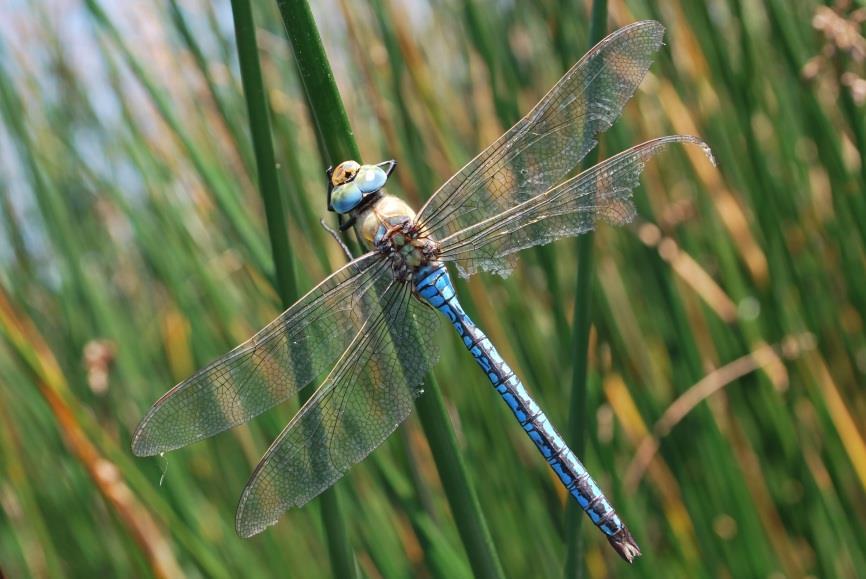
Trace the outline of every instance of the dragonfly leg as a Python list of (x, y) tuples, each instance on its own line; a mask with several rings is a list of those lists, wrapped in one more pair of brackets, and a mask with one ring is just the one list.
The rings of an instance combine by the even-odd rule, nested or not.
[(331, 235), (340, 246), (344, 252), (348, 260), (351, 261), (353, 257), (349, 249), (346, 245), (342, 240), (338, 232), (332, 228), (326, 223), (324, 219), (320, 219), (320, 223), (323, 228)]

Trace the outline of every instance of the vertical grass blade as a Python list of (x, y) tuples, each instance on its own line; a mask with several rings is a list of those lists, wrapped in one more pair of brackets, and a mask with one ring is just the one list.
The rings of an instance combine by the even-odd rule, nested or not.
[[(566, 436), (567, 440), (578, 457), (583, 457), (586, 446), (588, 386), (589, 382), (588, 357), (591, 319), (593, 253), (594, 233), (590, 232), (576, 239), (577, 251), (577, 271), (572, 340), (574, 351), (571, 396), (569, 407), (569, 419)], [(583, 570), (583, 543), (579, 534), (585, 516), (575, 501), (568, 500), (566, 511), (566, 552), (564, 575), (565, 579), (581, 577)], [(593, 0), (590, 27), (589, 48), (601, 40), (606, 30), (607, 12), (607, 0)], [(584, 167), (594, 166), (598, 158), (598, 146), (586, 158)]]
[(438, 383), (431, 373), (424, 382), (428, 385), (427, 392), (416, 403), (420, 420), (427, 438), (463, 544), (476, 577), (494, 579), (500, 579), (504, 577), (503, 571), (485, 519), (481, 511), (476, 492), (470, 481), (451, 426)]
[(259, 189), (264, 203), (278, 289), (284, 307), (288, 308), (298, 297), (291, 253), (277, 171), (267, 99), (258, 56), (254, 20), (249, 0), (232, 0), (232, 8), (241, 74), (255, 155)]
[[(354, 159), (360, 161), (361, 156), (335, 81), (334, 77), (309, 5), (306, 0), (278, 0), (277, 4), (290, 42), (294, 52), (299, 74), (307, 99), (308, 107), (313, 119), (326, 166), (330, 166), (345, 160)], [(361, 249), (354, 239), (347, 238), (346, 242), (353, 254), (358, 255)]]
[[(247, 0), (233, 0), (232, 5), (243, 84), (248, 108), (259, 179), (260, 190), (265, 203), (268, 225), (277, 274), (278, 288), (284, 307), (288, 307), (297, 297), (284, 212), (279, 190), (269, 118), (269, 109), (263, 84), (255, 39), (255, 30), (251, 7)], [(356, 576), (357, 569), (344, 518), (339, 503), (338, 488), (332, 487), (320, 496), (321, 513), (328, 540), (328, 548), (333, 576), (350, 578)], [(305, 14), (310, 15), (308, 7)]]
[(310, 109), (329, 164), (335, 164), (348, 159), (360, 160), (360, 152), (357, 145), (325, 51), (309, 5), (306, 0), (278, 0), (278, 6), (295, 55), (302, 83), (310, 105)]
[[(420, 418), (430, 445), (462, 540), (473, 569), (478, 577), (503, 578), (502, 569), (474, 490), (470, 482), (435, 378), (430, 374), (425, 381), (428, 392), (417, 404)], [(344, 159), (354, 158), (360, 161), (360, 154), (338, 91), (307, 0), (288, 0), (277, 2), (296, 57), (307, 100), (329, 164)]]

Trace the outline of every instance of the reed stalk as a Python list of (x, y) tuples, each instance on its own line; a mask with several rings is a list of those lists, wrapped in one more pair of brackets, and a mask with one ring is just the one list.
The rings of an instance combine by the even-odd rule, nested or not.
[[(593, 249), (594, 233), (590, 231), (576, 239), (577, 263), (576, 288), (572, 329), (572, 340), (574, 357), (566, 439), (577, 456), (584, 459), (588, 429), (588, 411), (589, 389), (591, 380), (589, 366), (590, 333), (592, 325), (592, 305), (594, 253)], [(585, 515), (575, 501), (568, 500), (565, 517), (565, 537), (566, 553), (564, 569), (564, 578), (578, 578), (583, 576), (584, 562), (584, 547), (580, 532)], [(607, 0), (593, 0), (590, 19), (589, 47), (593, 46), (604, 37), (607, 24)], [(584, 167), (593, 166), (599, 157), (599, 145), (585, 157)]]

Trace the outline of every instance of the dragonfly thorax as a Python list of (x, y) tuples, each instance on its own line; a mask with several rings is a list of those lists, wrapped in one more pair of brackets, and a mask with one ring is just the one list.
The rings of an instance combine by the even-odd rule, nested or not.
[(407, 281), (411, 280), (415, 271), (435, 261), (438, 250), (438, 244), (428, 237), (419, 235), (417, 228), (412, 221), (407, 220), (401, 224), (393, 225), (385, 230), (384, 234), (377, 240), (376, 249), (388, 259), (396, 279)]
[(436, 260), (438, 253), (438, 244), (426, 235), (422, 235), (414, 220), (414, 213), (405, 202), (398, 198), (390, 196), (386, 196), (372, 206), (359, 220), (359, 232), (370, 248), (383, 255), (391, 266), (396, 279), (407, 281), (411, 280), (416, 270)]

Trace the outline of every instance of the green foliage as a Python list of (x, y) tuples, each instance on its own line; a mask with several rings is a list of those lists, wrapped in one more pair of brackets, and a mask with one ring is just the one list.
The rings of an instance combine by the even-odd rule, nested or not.
[[(324, 167), (355, 144), (326, 142), (350, 125), (364, 160), (399, 159), (392, 188), (418, 206), (439, 184), (532, 105), (589, 44), (589, 13), (569, 2), (339, 2), (312, 5), (347, 116), (328, 121), (311, 117), (300, 78), (315, 78), (316, 66), (295, 61), (280, 17), (291, 3), (253, 3), (267, 115), (253, 116), (261, 132), (270, 118), (277, 174), (264, 176), (270, 191), (282, 190), (285, 217), (276, 220), (259, 193), (263, 146), (250, 125), (229, 3), (114, 3), (85, 0), (60, 17), (48, 2), (23, 4), (0, 28), (0, 567), (8, 576), (110, 576), (321, 577), (331, 574), (328, 543), (316, 505), (287, 514), (279, 525), (247, 542), (234, 534), (234, 508), (248, 474), (297, 405), (289, 403), (232, 432), (159, 459), (135, 459), (129, 450), (130, 436), (143, 412), (171, 385), (241, 341), (281, 311), (279, 285), (294, 277), (301, 294), (345, 259), (317, 222), (325, 213)], [(673, 148), (648, 166), (637, 198), (641, 219), (631, 227), (601, 229), (594, 235), (585, 460), (645, 551), (632, 568), (625, 565), (590, 524), (580, 527), (586, 576), (856, 576), (866, 565), (866, 400), (863, 396), (866, 220), (862, 65), (842, 44), (824, 51), (836, 31), (863, 32), (818, 2), (669, 2), (612, 3), (608, 30), (640, 18), (656, 18), (668, 27), (667, 44), (638, 94), (599, 147), (602, 158), (644, 139), (674, 132), (699, 134), (711, 144), (721, 166), (712, 169), (699, 152)], [(466, 467), (507, 577), (561, 576), (566, 553), (565, 494), (456, 339), (442, 331), (442, 359), (435, 371)], [(414, 417), (339, 485), (342, 517), (360, 574), (369, 577), (468, 577), (474, 573), (448, 497), (421, 425)], [(508, 280), (482, 275), (457, 283), (466, 306), (560, 427), (568, 423), (574, 356), (570, 325), (574, 315), (577, 244), (564, 242), (523, 255), (520, 268)], [(268, 215), (288, 232), (287, 274), (271, 260)], [(344, 126), (319, 135), (314, 122)]]

